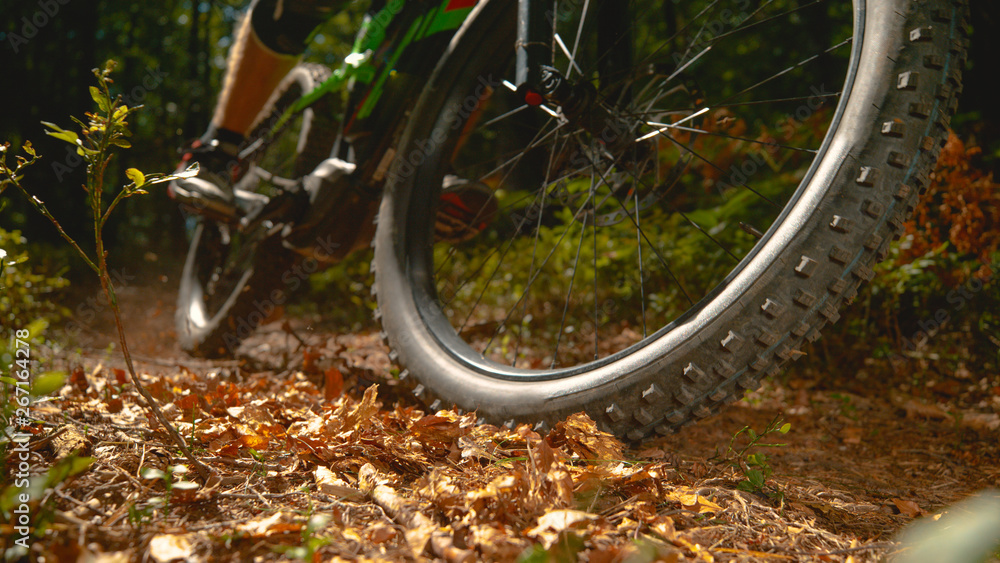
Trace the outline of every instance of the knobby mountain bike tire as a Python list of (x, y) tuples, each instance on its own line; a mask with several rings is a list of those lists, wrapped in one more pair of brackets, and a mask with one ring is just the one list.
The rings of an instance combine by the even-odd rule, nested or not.
[[(842, 304), (853, 300), (911, 214), (942, 147), (961, 86), (968, 32), (965, 2), (893, 0), (874, 2), (631, 2), (627, 3), (566, 2), (550, 15), (555, 23), (555, 67), (594, 96), (587, 120), (551, 104), (527, 108), (514, 91), (515, 3), (492, 0), (481, 4), (454, 40), (416, 105), (392, 169), (379, 213), (373, 265), (379, 320), (403, 378), (432, 409), (456, 406), (495, 424), (531, 423), (541, 431), (570, 414), (584, 410), (601, 428), (633, 441), (665, 434), (719, 411), (801, 354), (802, 346), (839, 318)], [(457, 243), (434, 239), (442, 185), (457, 178), (493, 189), (500, 211), (473, 240)]]

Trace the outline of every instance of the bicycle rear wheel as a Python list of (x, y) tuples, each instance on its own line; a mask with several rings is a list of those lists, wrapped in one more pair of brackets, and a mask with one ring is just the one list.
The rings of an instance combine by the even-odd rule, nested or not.
[[(945, 1), (814, 2), (601, 2), (556, 3), (554, 49), (556, 69), (592, 96), (589, 109), (526, 106), (513, 88), (515, 13), (511, 3), (487, 1), (460, 33), (415, 108), (380, 209), (374, 262), (380, 321), (401, 364), (419, 380), (414, 389), (434, 407), (453, 404), (499, 423), (530, 421), (541, 427), (583, 409), (604, 429), (639, 440), (710, 415), (798, 355), (804, 340), (815, 340), (824, 324), (837, 321), (839, 305), (852, 299), (907, 218), (939, 152), (959, 88), (965, 38), (964, 5)], [(461, 243), (434, 238), (442, 185), (457, 177), (491, 188), (500, 212), (476, 237)]]
[[(297, 218), (274, 212), (275, 220), (255, 220), (246, 225), (223, 223), (204, 217), (198, 217), (181, 277), (175, 321), (180, 346), (187, 352), (202, 357), (225, 357), (234, 355), (241, 342), (281, 307), (305, 281), (305, 273), (298, 266), (301, 258), (283, 246), (281, 234), (282, 221), (293, 221)], [(331, 73), (324, 65), (302, 64), (293, 69), (278, 87), (258, 117), (244, 147), (244, 165), (249, 168), (236, 187), (246, 197), (260, 197), (262, 202), (280, 195), (329, 156), (335, 140), (334, 111), (326, 97), (286, 121), (284, 113), (293, 103), (316, 88)]]

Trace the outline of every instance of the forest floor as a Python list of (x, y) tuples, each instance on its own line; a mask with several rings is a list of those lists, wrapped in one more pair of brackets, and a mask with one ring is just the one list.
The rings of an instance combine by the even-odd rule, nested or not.
[[(915, 551), (899, 541), (898, 532), (915, 520), (933, 521), (953, 503), (987, 488), (1000, 488), (1000, 385), (971, 366), (955, 370), (936, 369), (912, 386), (913, 377), (894, 375), (887, 365), (833, 377), (819, 369), (798, 370), (765, 383), (764, 386), (723, 413), (680, 432), (633, 448), (599, 431), (585, 414), (572, 417), (542, 436), (526, 426), (511, 429), (475, 424), (475, 414), (428, 412), (397, 385), (386, 351), (374, 328), (348, 333), (317, 318), (291, 317), (265, 326), (241, 347), (237, 360), (211, 362), (186, 356), (177, 348), (173, 325), (173, 293), (166, 287), (130, 287), (122, 291), (127, 331), (144, 382), (214, 476), (206, 483), (151, 420), (129, 382), (109, 324), (83, 333), (81, 341), (36, 350), (46, 367), (71, 373), (55, 400), (34, 405), (34, 415), (46, 422), (31, 440), (33, 471), (67, 464), (74, 452), (94, 458), (88, 467), (48, 492), (52, 519), (44, 538), (34, 546), (48, 561), (255, 561), (286, 560), (590, 561), (875, 561)], [(755, 447), (740, 454), (728, 450), (735, 435), (745, 426), (762, 433), (776, 417), (791, 425), (787, 433), (774, 432), (760, 441), (784, 447)], [(750, 470), (761, 470), (763, 486), (746, 486)], [(740, 451), (749, 437), (741, 433), (733, 448)]]

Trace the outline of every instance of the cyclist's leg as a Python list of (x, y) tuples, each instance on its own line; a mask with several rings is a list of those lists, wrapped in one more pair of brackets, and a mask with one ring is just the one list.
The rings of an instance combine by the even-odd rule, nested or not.
[(210, 124), (206, 132), (188, 148), (182, 160), (181, 169), (196, 161), (203, 168), (198, 177), (171, 183), (169, 194), (183, 201), (193, 197), (204, 201), (226, 216), (235, 212), (230, 183), (238, 177), (241, 168), (237, 155), (244, 139), (254, 120), (284, 76), (298, 63), (310, 37), (317, 27), (348, 4), (352, 0), (254, 0), (236, 33), (234, 44), (229, 53), (227, 74)]
[(345, 6), (351, 0), (255, 0), (239, 30), (229, 56), (228, 72), (212, 121), (212, 126), (219, 130), (244, 134), (248, 131), (254, 119), (284, 76), (297, 64), (309, 38), (317, 27)]

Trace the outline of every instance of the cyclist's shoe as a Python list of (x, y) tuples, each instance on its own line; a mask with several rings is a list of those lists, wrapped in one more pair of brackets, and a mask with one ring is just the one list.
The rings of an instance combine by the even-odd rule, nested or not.
[(435, 241), (456, 244), (472, 239), (487, 228), (494, 218), (498, 210), (498, 205), (492, 189), (482, 182), (468, 180), (452, 175), (444, 177), (440, 199), (441, 203), (435, 220)]
[(168, 193), (171, 198), (183, 204), (188, 211), (223, 221), (237, 221), (242, 214), (234, 195), (233, 185), (241, 178), (245, 171), (244, 167), (237, 155), (238, 147), (233, 144), (220, 142), (216, 139), (199, 139), (190, 144), (185, 150), (177, 171), (184, 171), (196, 162), (199, 166), (199, 173), (195, 177), (174, 179), (168, 186)]

